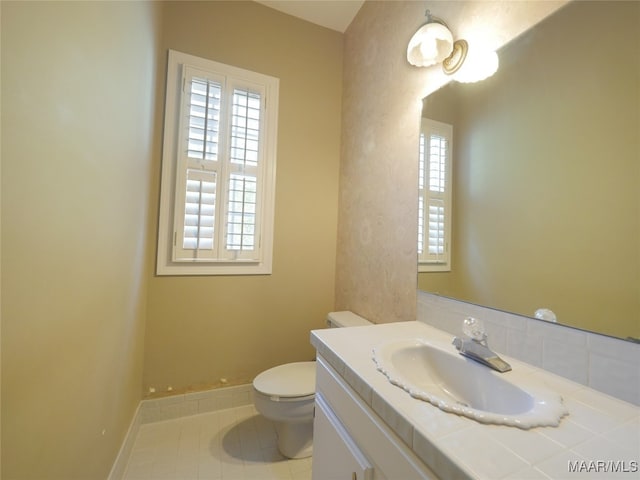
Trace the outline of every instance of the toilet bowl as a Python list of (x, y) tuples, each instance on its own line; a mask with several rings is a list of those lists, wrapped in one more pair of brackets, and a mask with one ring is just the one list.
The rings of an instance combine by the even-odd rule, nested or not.
[[(315, 394), (315, 361), (306, 361), (286, 364), (274, 367), (261, 373), (254, 379), (253, 384), (254, 403), (256, 410), (266, 418), (273, 421), (278, 438), (278, 448), (281, 454), (289, 458), (304, 458), (312, 455), (313, 441), (313, 421)], [(368, 321), (350, 312), (333, 312), (328, 314), (327, 325), (332, 328), (371, 325)]]
[(254, 402), (256, 410), (264, 416), (274, 422), (278, 440), (278, 447), (283, 456), (290, 458), (303, 458), (312, 455), (312, 433), (315, 391), (315, 361), (293, 363), (277, 366), (263, 372), (254, 379)]

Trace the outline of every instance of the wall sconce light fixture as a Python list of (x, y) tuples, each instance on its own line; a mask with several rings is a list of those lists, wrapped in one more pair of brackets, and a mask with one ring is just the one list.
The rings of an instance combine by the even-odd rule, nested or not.
[(429, 9), (426, 11), (427, 23), (418, 29), (409, 42), (407, 50), (407, 59), (411, 65), (421, 67), (427, 67), (444, 61), (452, 53), (454, 41), (452, 33), (443, 21), (431, 15)]
[(465, 83), (480, 81), (494, 74), (497, 70), (499, 62), (496, 51), (484, 49), (477, 45), (470, 46), (465, 39), (453, 40), (453, 36), (445, 22), (431, 15), (429, 10), (426, 10), (427, 23), (417, 30), (409, 42), (407, 50), (407, 59), (410, 64), (420, 67), (426, 67), (441, 63), (445, 74), (452, 75), (454, 80)]

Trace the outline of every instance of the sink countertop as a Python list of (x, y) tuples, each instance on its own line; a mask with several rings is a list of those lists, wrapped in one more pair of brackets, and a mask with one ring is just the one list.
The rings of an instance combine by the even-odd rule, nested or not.
[(468, 418), (445, 412), (426, 402), (415, 399), (401, 389), (392, 385), (382, 373), (378, 372), (372, 358), (372, 349), (388, 341), (411, 338), (421, 338), (443, 344), (450, 344), (453, 336), (418, 321), (336, 329), (315, 330), (311, 332), (311, 342), (316, 349), (360, 396), (431, 469), (442, 479), (486, 479), (490, 480), (543, 479), (640, 479), (640, 408), (499, 353), (512, 367), (517, 376), (525, 375), (545, 384), (548, 388), (561, 394), (570, 414), (563, 418), (559, 427), (541, 427), (525, 430), (513, 427), (481, 424)]

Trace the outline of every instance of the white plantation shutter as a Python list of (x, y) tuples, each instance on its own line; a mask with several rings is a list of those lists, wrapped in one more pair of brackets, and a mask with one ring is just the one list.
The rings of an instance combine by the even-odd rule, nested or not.
[(419, 224), (418, 243), (419, 271), (435, 271), (450, 270), (451, 202), (451, 156), (452, 126), (423, 118), (420, 139), (419, 164)]
[(248, 260), (259, 260), (258, 222), (259, 204), (258, 193), (261, 180), (261, 119), (264, 106), (262, 89), (258, 86), (239, 85), (235, 79), (218, 76), (186, 66), (183, 75), (183, 104), (180, 169), (186, 174), (185, 195), (176, 197), (176, 238), (173, 261)]
[(182, 246), (183, 250), (209, 250), (213, 251), (214, 247), (216, 193), (216, 174), (201, 171), (187, 170), (187, 174), (184, 217), (184, 225)]
[(246, 251), (254, 251), (256, 247), (256, 214), (257, 184), (255, 176), (232, 174), (229, 180), (229, 197), (226, 227), (227, 231), (226, 240), (226, 248), (231, 251), (243, 252)]
[(446, 163), (448, 151), (448, 142), (447, 138), (437, 133), (432, 132), (429, 138), (428, 158), (428, 223), (427, 221), (428, 240), (427, 253), (436, 261), (442, 261), (445, 250), (445, 204), (444, 195), (446, 190), (445, 186), (446, 174)]
[(446, 248), (445, 209), (444, 201), (440, 199), (430, 198), (428, 208), (428, 238), (427, 253), (435, 262), (444, 263)]
[(207, 72), (200, 72), (201, 78), (197, 78), (198, 72), (186, 66), (185, 71), (185, 86), (190, 88), (188, 92), (189, 100), (185, 105), (188, 110), (186, 114), (188, 119), (187, 148), (187, 157), (196, 159), (214, 161), (218, 159), (218, 149), (220, 133), (220, 118), (222, 87), (224, 79), (214, 80), (207, 77)]
[(179, 143), (177, 163), (178, 167), (177, 176), (178, 181), (175, 205), (173, 261), (192, 261), (214, 259), (218, 254), (218, 243), (215, 237), (217, 233), (215, 222), (219, 215), (216, 199), (218, 179), (222, 170), (222, 163), (219, 158), (221, 121), (222, 97), (225, 80), (223, 76), (215, 76), (205, 71), (185, 66), (183, 73), (183, 88)]
[(426, 163), (425, 156), (426, 140), (424, 132), (421, 131), (419, 141), (419, 193), (418, 216), (418, 255), (420, 260), (422, 258), (422, 254), (425, 248), (425, 187), (425, 173)]
[[(173, 206), (173, 219), (170, 232), (161, 233), (159, 240), (158, 274), (205, 274), (270, 273), (275, 179), (275, 148), (277, 113), (277, 79), (171, 51), (169, 58), (161, 207), (161, 221)], [(171, 123), (171, 106), (175, 106), (177, 127)], [(276, 100), (267, 112), (266, 104), (268, 94)], [(173, 187), (173, 205), (164, 194)], [(175, 179), (173, 185), (165, 177), (173, 174)], [(171, 98), (172, 86), (176, 89), (176, 99)], [(178, 134), (174, 137), (167, 136), (172, 130)], [(168, 154), (172, 151), (176, 152), (173, 160)], [(175, 170), (171, 169), (170, 161), (175, 162)], [(190, 268), (181, 265), (195, 265)]]
[(233, 91), (232, 102), (231, 129), (231, 142), (228, 184), (228, 196), (226, 216), (226, 228), (225, 249), (235, 258), (249, 259), (255, 257), (255, 253), (258, 249), (259, 213), (259, 176), (261, 161), (260, 143), (261, 139), (261, 114), (262, 96), (260, 92), (235, 87)]

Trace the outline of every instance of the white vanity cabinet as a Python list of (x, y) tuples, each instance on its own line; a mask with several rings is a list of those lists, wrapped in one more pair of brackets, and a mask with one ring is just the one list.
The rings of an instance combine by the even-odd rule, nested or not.
[(369, 480), (422, 479), (437, 480), (436, 476), (429, 469), (358, 395), (322, 357), (317, 357), (316, 404), (314, 424), (314, 448), (312, 464), (313, 480)]
[(313, 480), (340, 479), (363, 480), (373, 480), (373, 466), (364, 455), (336, 416), (327, 404), (322, 395), (316, 395), (314, 426), (314, 437)]

